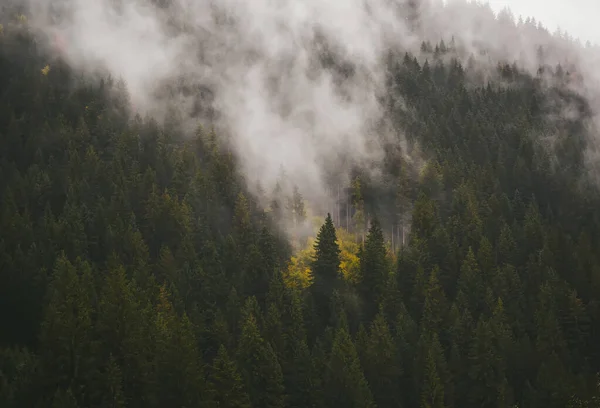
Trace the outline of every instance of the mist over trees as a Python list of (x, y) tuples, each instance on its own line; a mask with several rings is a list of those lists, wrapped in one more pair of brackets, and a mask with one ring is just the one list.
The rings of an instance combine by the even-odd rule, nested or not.
[[(198, 122), (192, 135), (173, 116), (162, 122), (135, 114), (126, 83), (110, 76), (85, 77), (60, 58), (51, 56), (21, 10), (2, 11), (0, 30), (0, 366), (0, 407), (256, 407), (419, 407), (423, 408), (504, 407), (599, 407), (600, 337), (600, 195), (594, 161), (593, 100), (583, 96), (572, 83), (579, 80), (570, 67), (549, 62), (532, 72), (511, 60), (499, 60), (484, 68), (453, 38), (423, 41), (417, 51), (390, 50), (386, 61), (385, 94), (380, 96), (385, 133), (372, 136), (385, 147), (378, 173), (356, 163), (342, 176), (335, 167), (327, 174), (332, 200), (314, 203), (294, 183), (293, 175), (280, 174), (271, 202), (264, 204), (241, 169), (238, 155), (211, 126)], [(341, 71), (341, 81), (352, 75), (351, 66), (333, 58), (326, 69)], [(509, 30), (544, 30), (530, 21), (510, 24)], [(415, 31), (423, 29), (415, 15), (407, 12)], [(499, 17), (493, 24), (508, 24)]]

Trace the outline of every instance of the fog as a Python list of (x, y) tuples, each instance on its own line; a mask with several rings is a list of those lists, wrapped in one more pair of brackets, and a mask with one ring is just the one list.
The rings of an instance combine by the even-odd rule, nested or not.
[[(324, 2), (320, 0), (255, 0), (251, 2), (239, 0), (208, 1), (174, 0), (166, 8), (135, 0), (65, 0), (59, 3), (33, 2), (33, 24), (51, 37), (60, 39), (62, 46), (55, 47), (72, 66), (90, 72), (101, 66), (126, 82), (135, 111), (159, 117), (166, 112), (166, 105), (176, 105), (181, 118), (193, 128), (200, 120), (196, 90), (208, 89), (213, 98), (211, 108), (218, 113), (217, 124), (238, 156), (250, 187), (258, 181), (266, 192), (272, 191), (282, 170), (309, 198), (318, 199), (328, 195), (324, 181), (324, 168), (343, 163), (377, 163), (382, 153), (371, 134), (382, 113), (377, 98), (382, 89), (384, 76), (383, 58), (390, 43), (400, 40), (407, 45), (411, 41), (396, 4), (385, 0), (344, 0)], [(342, 82), (341, 73), (324, 66), (324, 57), (329, 52), (339, 60), (352, 61), (353, 75)]]
[(552, 32), (554, 32), (558, 29), (566, 31), (583, 42), (589, 41), (593, 43), (600, 43), (600, 29), (596, 21), (597, 17), (600, 13), (600, 2), (592, 0), (495, 0), (489, 0), (490, 5), (494, 11), (499, 12), (506, 7), (510, 8), (515, 16), (534, 17)]
[[(537, 45), (546, 34), (528, 26), (515, 31), (512, 22), (493, 24), (480, 18), (489, 18), (489, 5), (466, 10), (460, 0), (450, 0), (448, 8), (440, 1), (426, 0), (418, 11), (419, 19), (417, 26), (407, 18), (417, 13), (407, 7), (408, 0), (185, 0), (157, 1), (129, 0), (31, 0), (34, 26), (55, 40), (53, 50), (61, 55), (74, 67), (91, 74), (100, 66), (126, 82), (135, 111), (163, 119), (168, 106), (177, 108), (179, 118), (190, 131), (202, 121), (213, 120), (224, 140), (235, 151), (250, 187), (262, 185), (253, 191), (267, 202), (282, 171), (312, 201), (326, 201), (330, 196), (324, 175), (333, 167), (344, 175), (352, 164), (359, 164), (376, 172), (383, 153), (379, 141), (388, 137), (403, 139), (401, 134), (388, 135), (378, 126), (384, 115), (377, 97), (383, 92), (386, 53), (390, 48), (418, 51), (422, 39), (429, 39), (434, 43), (455, 37), (468, 54), (476, 55), (483, 70), (495, 66), (497, 59), (518, 60), (522, 67), (534, 73), (538, 65)], [(598, 8), (592, 1), (580, 0), (577, 11), (559, 11), (559, 5), (567, 7), (567, 2), (496, 0), (491, 5), (497, 12), (505, 6), (513, 7), (515, 14), (533, 15), (548, 26), (559, 25), (584, 38), (595, 39), (592, 21)], [(579, 58), (580, 52), (558, 48), (556, 60)], [(407, 155), (408, 160), (419, 166), (421, 158)], [(326, 55), (333, 56), (338, 65), (331, 68)], [(585, 78), (595, 79), (595, 70), (590, 69)], [(206, 97), (200, 102), (199, 94), (211, 96), (208, 109)], [(481, 49), (489, 50), (491, 55), (479, 57)]]

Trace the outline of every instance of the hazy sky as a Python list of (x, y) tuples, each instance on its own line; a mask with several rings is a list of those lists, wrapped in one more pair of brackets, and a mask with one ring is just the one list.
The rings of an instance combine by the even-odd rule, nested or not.
[(580, 38), (583, 42), (588, 41), (600, 43), (600, 0), (488, 0), (494, 10), (498, 11), (507, 6), (512, 10), (516, 17), (521, 14), (523, 17), (532, 16), (543, 23), (547, 28), (554, 31), (558, 25), (562, 30), (566, 30), (574, 37)]

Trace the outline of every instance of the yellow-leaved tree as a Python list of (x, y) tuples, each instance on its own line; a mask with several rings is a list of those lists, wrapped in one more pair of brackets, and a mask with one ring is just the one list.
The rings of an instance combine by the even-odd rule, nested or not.
[(295, 256), (291, 257), (284, 277), (285, 283), (288, 287), (292, 287), (300, 289), (308, 288), (312, 282), (311, 262), (312, 262), (314, 255), (314, 238), (309, 238), (307, 245), (305, 248), (298, 250)]
[(358, 255), (359, 249), (359, 245), (357, 242), (356, 234), (352, 234), (344, 229), (340, 228), (337, 231), (338, 245), (341, 251), (340, 256), (341, 262), (340, 269), (345, 280), (355, 284), (358, 283), (359, 277), (359, 267), (360, 267)]
[[(290, 259), (284, 278), (287, 286), (302, 289), (308, 288), (312, 282), (312, 278), (311, 263), (314, 257), (315, 252), (314, 247), (314, 238), (309, 238), (306, 247), (297, 251), (295, 255)], [(345, 280), (355, 284), (358, 283), (360, 266), (358, 257), (359, 245), (356, 241), (356, 235), (350, 233), (341, 228), (337, 230), (337, 243), (341, 250), (340, 257), (340, 270)]]

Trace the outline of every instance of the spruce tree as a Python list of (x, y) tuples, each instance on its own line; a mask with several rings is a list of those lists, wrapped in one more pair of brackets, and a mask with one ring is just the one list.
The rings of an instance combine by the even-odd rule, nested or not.
[(290, 407), (299, 406), (310, 406), (310, 382), (314, 379), (310, 377), (311, 363), (310, 352), (307, 342), (306, 330), (304, 324), (301, 294), (295, 291), (290, 293), (286, 314), (289, 320), (284, 326), (284, 353), (282, 367), (284, 378), (286, 391), (288, 395), (288, 404)]
[(317, 316), (320, 323), (325, 325), (331, 315), (330, 304), (330, 298), (334, 289), (338, 287), (338, 281), (340, 273), (340, 255), (341, 251), (337, 242), (337, 238), (335, 228), (330, 214), (328, 214), (324, 223), (321, 227), (314, 244), (315, 254), (312, 265), (313, 279), (313, 283), (311, 289), (315, 302)]
[(49, 290), (49, 303), (46, 309), (40, 335), (41, 357), (44, 380), (50, 388), (74, 386), (77, 391), (60, 394), (62, 398), (73, 399), (78, 402), (85, 402), (85, 396), (96, 367), (93, 354), (92, 318), (93, 314), (92, 304), (93, 292), (91, 272), (88, 264), (78, 261), (79, 268), (72, 264), (63, 253), (57, 259), (52, 281)]
[(400, 377), (402, 369), (397, 346), (392, 336), (387, 322), (381, 310), (376, 316), (371, 325), (364, 355), (364, 362), (363, 364), (366, 378), (372, 390), (374, 399), (378, 408), (397, 407), (401, 405), (401, 391), (399, 385)]
[(326, 393), (327, 406), (332, 407), (375, 408), (372, 394), (364, 375), (355, 346), (346, 328), (341, 325), (336, 331), (332, 347), (328, 366), (325, 377), (324, 389)]
[(386, 249), (382, 230), (377, 217), (372, 221), (360, 259), (361, 281), (360, 287), (366, 307), (365, 316), (369, 322), (377, 311), (384, 289), (388, 272), (389, 271), (386, 258)]
[(245, 314), (245, 320), (242, 326), (242, 331), (238, 346), (237, 355), (245, 386), (248, 392), (252, 406), (270, 408), (282, 408), (285, 402), (283, 378), (281, 367), (274, 350), (269, 343), (264, 340), (259, 331), (254, 313), (249, 310)]
[(212, 401), (217, 408), (250, 408), (250, 401), (236, 363), (229, 356), (225, 347), (221, 345), (213, 362), (209, 379), (211, 391), (213, 395)]

